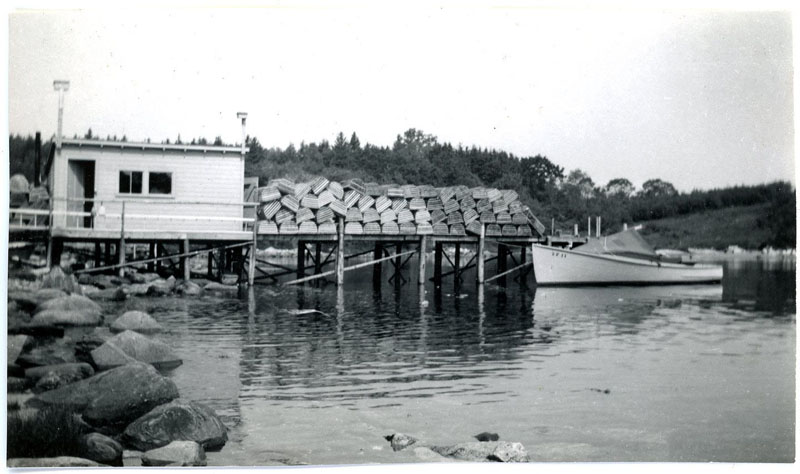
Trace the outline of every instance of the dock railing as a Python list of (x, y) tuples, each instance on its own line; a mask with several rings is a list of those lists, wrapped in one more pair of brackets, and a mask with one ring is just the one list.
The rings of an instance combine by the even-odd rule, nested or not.
[(50, 198), (47, 209), (35, 208), (12, 208), (9, 213), (9, 231), (43, 231), (53, 229), (73, 229), (98, 230), (128, 232), (188, 231), (195, 233), (231, 233), (252, 232), (256, 222), (255, 217), (244, 217), (246, 208), (255, 208), (259, 203), (249, 202), (186, 201), (155, 199), (129, 199), (100, 200), (89, 198)]

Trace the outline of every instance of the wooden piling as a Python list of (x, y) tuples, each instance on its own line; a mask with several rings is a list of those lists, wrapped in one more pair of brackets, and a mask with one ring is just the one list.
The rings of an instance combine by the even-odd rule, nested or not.
[(248, 286), (252, 287), (254, 284), (256, 268), (256, 263), (258, 242), (257, 223), (254, 222), (253, 227), (253, 231), (252, 244), (249, 251), (248, 274)]
[(477, 253), (476, 257), (477, 261), (477, 282), (480, 286), (484, 283), (485, 279), (485, 273), (484, 275), (485, 267), (484, 257), (485, 245), (485, 224), (481, 224), (481, 233), (479, 237)]
[(297, 267), (296, 276), (297, 279), (303, 278), (305, 275), (306, 246), (305, 241), (301, 240), (298, 243), (296, 259), (296, 269)]
[(317, 274), (321, 273), (322, 269), (321, 250), (322, 245), (319, 241), (315, 245), (315, 260), (314, 273)]
[(423, 235), (420, 240), (419, 249), (419, 273), (418, 284), (423, 287), (425, 283), (426, 271), (426, 264), (427, 242), (427, 237)]
[(111, 265), (111, 245), (113, 245), (109, 242), (105, 242), (103, 245), (104, 249), (104, 253), (103, 264), (104, 265), (106, 266)]
[(101, 266), (101, 246), (100, 242), (95, 242), (94, 247), (94, 267), (98, 267)]
[(126, 245), (125, 238), (125, 201), (122, 201), (121, 219), (120, 238), (118, 252), (118, 262), (120, 266), (118, 272), (120, 277), (124, 277), (125, 267), (125, 249)]
[(344, 220), (340, 216), (338, 219), (338, 242), (336, 252), (336, 284), (339, 286), (344, 284), (344, 270), (345, 264), (344, 253), (345, 249), (344, 230)]
[[(507, 271), (507, 267), (508, 247), (503, 244), (498, 244), (498, 250), (497, 273), (502, 274)], [(506, 283), (506, 276), (499, 277), (499, 283), (504, 286)]]
[(209, 251), (207, 254), (207, 276), (208, 280), (213, 279), (213, 266), (214, 260), (213, 255), (213, 251)]
[(442, 282), (442, 260), (443, 244), (440, 242), (436, 242), (434, 250), (434, 283), (435, 287), (440, 287)]
[[(382, 275), (382, 263), (378, 261), (373, 267), (373, 284), (377, 285), (381, 285)], [(373, 256), (373, 260), (377, 261), (378, 260), (383, 257), (383, 246), (381, 242), (376, 242), (374, 246)]]
[[(181, 264), (183, 272), (183, 277), (184, 281), (190, 281), (191, 277), (191, 271), (190, 256), (185, 256), (181, 258)], [(187, 253), (191, 251), (190, 242), (188, 238), (184, 237), (182, 245), (182, 253)]]
[(457, 242), (455, 244), (454, 267), (454, 282), (458, 283), (460, 279), (460, 269), (461, 265), (460, 262), (461, 244)]
[[(155, 252), (156, 245), (155, 242), (150, 242), (149, 245), (149, 258), (151, 259), (156, 257)], [(147, 265), (147, 271), (151, 273), (155, 271), (155, 262), (149, 262)]]

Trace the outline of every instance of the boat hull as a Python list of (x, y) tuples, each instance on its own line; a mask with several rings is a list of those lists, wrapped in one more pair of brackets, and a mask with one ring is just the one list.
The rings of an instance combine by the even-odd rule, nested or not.
[(620, 256), (592, 254), (532, 244), (533, 265), (537, 285), (648, 285), (671, 284), (712, 283), (721, 282), (723, 275), (722, 266), (703, 264), (690, 265), (677, 263), (658, 262)]

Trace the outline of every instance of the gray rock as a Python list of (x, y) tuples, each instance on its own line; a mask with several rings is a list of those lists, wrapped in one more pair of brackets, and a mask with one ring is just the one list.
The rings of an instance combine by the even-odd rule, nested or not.
[(383, 437), (388, 441), (389, 441), (394, 452), (400, 451), (406, 448), (411, 445), (415, 444), (418, 440), (408, 435), (400, 433), (396, 433)]
[(161, 375), (152, 366), (138, 363), (115, 368), (80, 381), (57, 389), (39, 394), (28, 401), (28, 405), (37, 408), (58, 405), (63, 405), (82, 415), (84, 421), (95, 427), (107, 427), (111, 429), (120, 429), (157, 406), (169, 402), (178, 397), (178, 389), (171, 380)]
[(7, 467), (12, 468), (28, 468), (39, 467), (46, 468), (69, 467), (103, 467), (104, 465), (91, 460), (77, 457), (67, 456), (49, 458), (12, 458), (7, 460)]
[(122, 456), (123, 450), (121, 444), (109, 437), (96, 432), (84, 435), (79, 439), (80, 453), (81, 457), (105, 464), (109, 465), (122, 466)]
[(489, 460), (501, 462), (529, 462), (529, 457), (523, 445), (518, 442), (499, 442), (493, 453), (488, 458)]
[(26, 378), (34, 385), (33, 389), (34, 393), (39, 393), (50, 390), (53, 390), (62, 386), (70, 384), (94, 375), (94, 370), (89, 364), (83, 363), (76, 363), (72, 364), (62, 364), (51, 366), (33, 368), (26, 370)]
[(147, 294), (150, 284), (148, 283), (144, 283), (142, 284), (133, 284), (121, 287), (129, 294), (136, 296), (142, 296)]
[(173, 289), (173, 285), (164, 280), (155, 280), (149, 284), (146, 293), (147, 296), (166, 296), (171, 294)]
[(94, 364), (98, 370), (102, 371), (134, 363), (140, 362), (127, 354), (115, 345), (106, 341), (100, 346), (90, 351), (90, 355)]
[(429, 448), (424, 446), (420, 446), (413, 449), (414, 454), (421, 460), (425, 462), (455, 462), (454, 460), (440, 455)]
[(102, 346), (92, 352), (92, 357), (99, 369), (101, 364), (107, 366), (107, 361), (100, 356), (106, 356), (106, 351), (101, 351), (105, 345), (112, 345), (119, 349), (127, 355), (141, 362), (151, 364), (157, 368), (162, 369), (167, 369), (176, 367), (181, 365), (182, 361), (172, 350), (168, 345), (159, 341), (153, 340), (134, 331), (127, 330), (117, 335), (110, 339)]
[(85, 293), (89, 297), (96, 300), (119, 301), (123, 301), (127, 299), (128, 293), (125, 287), (119, 287), (117, 288), (110, 288), (99, 290), (93, 291), (95, 292)]
[(171, 288), (174, 289), (177, 283), (177, 281), (175, 277), (173, 276), (171, 276), (166, 279), (166, 281), (167, 285)]
[(213, 410), (206, 406), (195, 402), (176, 400), (166, 404), (159, 406), (128, 425), (124, 432), (123, 437), (125, 443), (139, 450), (145, 451), (164, 446), (174, 441), (194, 441), (198, 443), (207, 451), (213, 451), (221, 449), (227, 441), (227, 430), (225, 426)]
[(24, 348), (29, 347), (33, 342), (31, 337), (26, 335), (9, 335), (7, 343), (7, 363), (14, 364)]
[(101, 289), (114, 288), (120, 286), (123, 282), (119, 277), (110, 275), (94, 275), (93, 278), (93, 284)]
[(78, 276), (77, 280), (79, 284), (84, 285), (92, 285), (94, 284), (94, 280), (92, 275), (88, 273), (83, 273)]
[(34, 316), (29, 325), (34, 326), (95, 326), (101, 324), (102, 318), (100, 314), (94, 311), (72, 310), (61, 310), (55, 309), (37, 312)]
[(521, 443), (515, 443), (500, 441), (498, 442), (478, 442), (462, 443), (450, 446), (431, 446), (430, 448), (435, 452), (443, 456), (464, 461), (477, 462), (491, 461), (506, 462), (528, 462), (528, 456), (524, 448)]
[(196, 296), (202, 294), (202, 289), (197, 283), (190, 281), (181, 281), (176, 287), (176, 293), (186, 296)]
[(134, 331), (140, 333), (153, 333), (161, 331), (162, 329), (161, 325), (147, 313), (140, 311), (128, 311), (114, 321), (110, 327), (113, 332), (120, 332), (128, 330)]
[(220, 283), (224, 285), (236, 285), (238, 282), (239, 278), (237, 274), (234, 274), (226, 273), (222, 275)]
[(142, 466), (206, 466), (206, 458), (205, 453), (201, 445), (193, 441), (174, 441), (166, 446), (147, 451), (142, 455)]
[(214, 282), (212, 282), (207, 284), (204, 288), (205, 291), (233, 292), (238, 292), (238, 287), (234, 285), (226, 285)]
[(59, 376), (75, 378), (75, 381), (90, 377), (94, 375), (94, 370), (89, 364), (83, 363), (66, 363), (60, 364), (30, 368), (25, 370), (25, 377), (35, 382), (52, 372)]
[(482, 442), (497, 441), (499, 440), (499, 436), (497, 433), (483, 432), (474, 436), (478, 441)]
[(35, 313), (51, 310), (66, 311), (77, 311), (99, 315), (102, 315), (102, 309), (98, 304), (87, 297), (80, 295), (72, 294), (66, 296), (50, 299), (39, 304), (36, 309)]
[(41, 284), (41, 288), (49, 288), (61, 290), (70, 294), (81, 294), (81, 289), (74, 275), (65, 273), (60, 266), (53, 266), (49, 273), (44, 276)]
[(61, 340), (60, 341), (35, 347), (28, 351), (25, 351), (17, 358), (16, 363), (21, 366), (26, 368), (31, 367), (46, 366), (67, 363), (72, 363), (76, 362), (75, 353), (75, 349)]

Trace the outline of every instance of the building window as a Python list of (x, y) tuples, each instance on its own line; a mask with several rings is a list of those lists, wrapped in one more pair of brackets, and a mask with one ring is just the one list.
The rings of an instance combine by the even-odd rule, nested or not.
[(143, 173), (140, 171), (119, 171), (119, 193), (132, 194), (142, 194), (142, 177)]
[(172, 178), (171, 173), (163, 172), (149, 172), (149, 194), (171, 194), (172, 188)]

